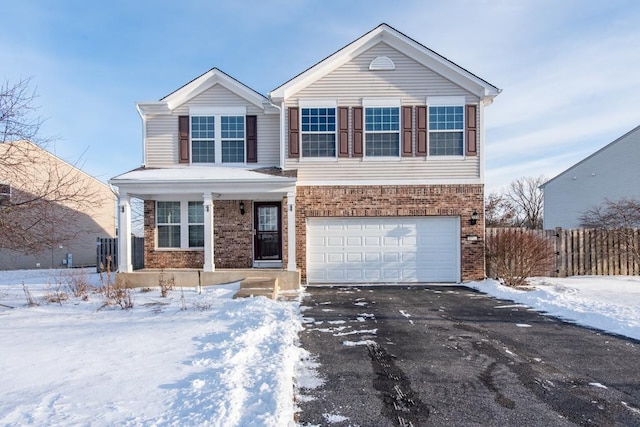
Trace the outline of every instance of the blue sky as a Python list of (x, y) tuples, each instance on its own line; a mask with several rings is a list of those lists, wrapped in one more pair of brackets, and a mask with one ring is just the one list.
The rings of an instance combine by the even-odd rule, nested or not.
[(500, 0), (334, 1), (330, 0), (186, 1), (7, 1), (2, 1), (3, 20), (0, 30), (0, 80), (13, 82), (30, 75), (39, 94), (39, 112), (46, 120), (42, 135), (58, 137), (50, 149), (68, 161), (80, 158), (82, 169), (104, 181), (141, 164), (141, 122), (135, 110), (135, 101), (158, 100), (214, 66), (264, 94), (373, 28), (383, 21), (504, 90), (486, 110), (486, 191), (498, 190), (518, 177), (544, 174), (550, 178), (640, 124), (640, 2), (633, 0)]

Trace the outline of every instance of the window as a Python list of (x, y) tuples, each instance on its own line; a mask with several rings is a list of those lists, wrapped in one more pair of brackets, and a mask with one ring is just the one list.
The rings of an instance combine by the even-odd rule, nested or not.
[(213, 116), (191, 116), (191, 132), (192, 154), (192, 159), (193, 163), (215, 163), (215, 125)]
[(159, 202), (157, 204), (157, 235), (158, 241), (157, 243), (159, 248), (179, 248), (181, 245), (180, 221), (181, 222), (180, 202)]
[(156, 205), (157, 243), (157, 248), (200, 248), (204, 247), (204, 209), (203, 202), (199, 201), (190, 201), (186, 202), (174, 201), (158, 201)]
[(221, 123), (222, 155), (222, 163), (243, 163), (245, 159), (244, 149), (245, 145), (245, 116), (221, 116)]
[(429, 155), (434, 156), (463, 156), (464, 111), (463, 105), (449, 105), (447, 106), (429, 106)]
[(379, 156), (399, 156), (400, 144), (400, 116), (399, 107), (367, 107), (365, 110), (365, 150), (366, 156), (378, 157)]
[(188, 237), (189, 247), (204, 247), (204, 211), (202, 202), (188, 202)]
[(302, 152), (302, 157), (335, 157), (336, 153), (336, 108), (301, 108), (301, 130)]
[(190, 107), (190, 128), (191, 162), (196, 163), (218, 164), (223, 163), (245, 163), (246, 129), (245, 131), (246, 108), (242, 107), (216, 108), (198, 107)]

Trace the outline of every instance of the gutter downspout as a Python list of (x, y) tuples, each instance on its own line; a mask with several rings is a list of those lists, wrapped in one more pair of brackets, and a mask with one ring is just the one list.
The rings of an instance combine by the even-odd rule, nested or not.
[(147, 160), (146, 143), (146, 115), (143, 113), (138, 104), (136, 104), (136, 109), (142, 120), (142, 130), (143, 142), (142, 163), (142, 167), (146, 167)]

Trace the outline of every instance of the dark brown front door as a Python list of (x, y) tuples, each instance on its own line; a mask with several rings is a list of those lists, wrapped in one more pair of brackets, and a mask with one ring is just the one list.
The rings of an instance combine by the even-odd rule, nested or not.
[(255, 260), (282, 260), (281, 223), (281, 202), (256, 202), (254, 205), (254, 222), (255, 236), (254, 240)]

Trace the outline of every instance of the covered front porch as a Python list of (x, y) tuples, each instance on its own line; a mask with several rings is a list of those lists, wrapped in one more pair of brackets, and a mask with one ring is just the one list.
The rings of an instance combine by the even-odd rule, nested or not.
[(132, 271), (130, 239), (119, 239), (119, 279), (132, 286), (155, 286), (161, 274), (171, 274), (178, 286), (205, 286), (231, 282), (253, 277), (278, 277), (282, 289), (294, 289), (299, 286), (300, 278), (296, 263), (295, 218), (295, 177), (284, 176), (278, 169), (255, 170), (221, 167), (192, 166), (154, 169), (141, 168), (113, 178), (110, 183), (119, 189), (118, 223), (120, 236), (130, 236), (132, 227), (131, 197), (144, 199), (145, 270)]

